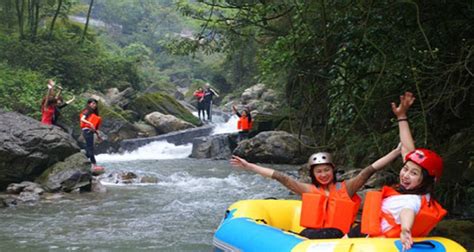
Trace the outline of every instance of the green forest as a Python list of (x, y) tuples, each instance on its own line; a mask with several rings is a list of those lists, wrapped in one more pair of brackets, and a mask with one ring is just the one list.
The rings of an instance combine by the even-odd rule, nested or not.
[[(470, 0), (439, 1), (403, 0), (398, 1), (254, 0), (198, 0), (1, 0), (0, 5), (0, 104), (2, 109), (19, 112), (40, 119), (40, 102), (46, 91), (46, 80), (53, 79), (60, 83), (67, 98), (92, 90), (104, 91), (112, 87), (122, 90), (130, 86), (141, 93), (151, 88), (171, 95), (182, 87), (192, 89), (205, 82), (210, 82), (225, 96), (234, 97), (252, 85), (263, 82), (279, 92), (281, 109), (271, 117), (279, 122), (276, 128), (311, 137), (315, 151), (326, 150), (335, 152), (340, 163), (357, 167), (393, 148), (398, 138), (397, 124), (390, 108), (390, 102), (397, 102), (402, 92), (411, 91), (416, 95), (416, 102), (408, 115), (417, 145), (436, 150), (445, 158), (445, 175), (438, 189), (438, 199), (456, 216), (474, 215), (474, 106), (474, 2)], [(85, 96), (65, 111), (72, 119), (84, 104)]]

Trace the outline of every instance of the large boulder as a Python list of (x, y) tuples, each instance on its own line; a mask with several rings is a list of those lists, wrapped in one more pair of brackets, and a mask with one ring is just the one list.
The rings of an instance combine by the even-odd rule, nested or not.
[(154, 112), (145, 116), (145, 121), (154, 127), (158, 133), (162, 134), (187, 129), (196, 127), (194, 125), (183, 120), (179, 119), (172, 115), (166, 115), (159, 112)]
[(52, 166), (47, 169), (36, 181), (41, 184), (46, 191), (51, 192), (64, 191), (69, 192), (75, 189), (91, 185), (90, 184), (91, 176), (87, 176), (89, 173), (91, 165), (89, 161), (86, 157), (81, 151), (77, 153), (72, 155), (61, 162), (58, 162)]
[(117, 88), (112, 88), (108, 90), (107, 89), (106, 98), (111, 106), (117, 106), (123, 109), (126, 109), (131, 100), (135, 98), (136, 94), (136, 92), (133, 88), (129, 87), (120, 92)]
[(299, 136), (282, 131), (268, 131), (266, 132), (262, 132), (250, 139), (241, 141), (233, 153), (234, 154), (243, 157), (252, 162), (270, 163), (293, 164), (304, 164), (313, 151), (309, 148), (310, 140), (306, 137), (297, 138)]
[(13, 112), (5, 112), (0, 110), (0, 190), (4, 190), (9, 183), (16, 183), (24, 181), (31, 181), (41, 174), (50, 166), (59, 161), (63, 160), (67, 157), (80, 151), (78, 146), (73, 138), (58, 127), (43, 125), (38, 121), (26, 116)]
[(192, 152), (190, 156), (192, 158), (202, 159), (206, 158), (219, 159), (228, 159), (232, 156), (232, 151), (235, 147), (236, 143), (236, 134), (220, 134), (216, 135), (194, 138)]
[(147, 115), (154, 112), (159, 112), (163, 114), (173, 115), (178, 118), (188, 122), (194, 125), (199, 125), (202, 123), (192, 113), (171, 96), (162, 93), (156, 92), (158, 93), (148, 93), (138, 97), (131, 102), (127, 107), (132, 110), (137, 112), (140, 119), (142, 119)]

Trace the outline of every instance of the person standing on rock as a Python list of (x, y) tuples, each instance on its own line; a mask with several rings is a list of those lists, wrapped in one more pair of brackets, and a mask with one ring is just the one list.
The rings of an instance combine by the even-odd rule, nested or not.
[(340, 182), (336, 181), (336, 169), (330, 153), (324, 152), (316, 153), (310, 156), (308, 161), (311, 183), (306, 183), (300, 182), (281, 172), (273, 169), (267, 168), (248, 162), (244, 159), (234, 155), (230, 161), (231, 165), (238, 168), (256, 173), (264, 177), (275, 179), (290, 190), (297, 194), (302, 196), (301, 225), (306, 228), (299, 234), (310, 239), (340, 238), (349, 232), (350, 228), (356, 217), (362, 199), (356, 193), (367, 181), (374, 173), (380, 170), (400, 155), (400, 144), (399, 146), (364, 169), (356, 177)]
[(90, 98), (87, 102), (85, 109), (81, 112), (80, 117), (80, 125), (82, 132), (82, 134), (85, 140), (86, 144), (85, 148), (86, 152), (86, 156), (90, 159), (92, 165), (91, 170), (94, 175), (98, 175), (104, 173), (104, 168), (97, 165), (94, 153), (94, 134), (96, 134), (100, 142), (102, 140), (99, 135), (97, 130), (98, 130), (101, 124), (101, 118), (99, 115), (98, 105), (98, 101), (94, 98)]
[(64, 125), (59, 122), (59, 118), (61, 113), (60, 110), (65, 107), (71, 103), (75, 100), (75, 96), (74, 96), (69, 100), (65, 102), (64, 101), (62, 96), (61, 95), (62, 91), (62, 87), (61, 86), (57, 86), (59, 90), (56, 96), (57, 105), (56, 105), (53, 117), (52, 124), (57, 126), (59, 127), (70, 134), (71, 134), (70, 130)]
[(249, 131), (251, 130), (253, 121), (250, 113), (249, 109), (245, 108), (240, 114), (234, 104), (232, 107), (233, 112), (239, 117), (239, 119), (237, 123), (237, 127), (239, 131), (238, 134), (237, 142), (239, 142), (243, 140), (248, 138)]
[(46, 96), (42, 99), (41, 110), (42, 114), (41, 123), (48, 125), (53, 125), (53, 120), (57, 105), (57, 100), (55, 96), (54, 95), (54, 89), (55, 83), (51, 78), (48, 82), (47, 87), (48, 85), (48, 90)]
[[(197, 104), (198, 116), (200, 120), (204, 120), (205, 119), (205, 115), (204, 95), (204, 91), (201, 86), (194, 92), (194, 98), (195, 96), (197, 100)], [(202, 116), (201, 118), (201, 114), (202, 112)]]
[(204, 108), (207, 113), (207, 119), (208, 121), (212, 121), (212, 104), (213, 98), (214, 96), (219, 97), (218, 93), (213, 89), (211, 87), (209, 83), (206, 83), (205, 85), (203, 101), (204, 103)]

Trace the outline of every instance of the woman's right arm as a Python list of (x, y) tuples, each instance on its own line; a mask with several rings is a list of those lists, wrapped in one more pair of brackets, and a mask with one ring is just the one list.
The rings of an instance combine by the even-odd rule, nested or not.
[(263, 167), (252, 163), (247, 162), (246, 160), (237, 156), (232, 156), (230, 162), (232, 166), (245, 170), (254, 172), (264, 177), (274, 179), (278, 181), (290, 190), (297, 194), (303, 194), (301, 193), (311, 192), (309, 184), (299, 182), (294, 179), (283, 173), (270, 168)]

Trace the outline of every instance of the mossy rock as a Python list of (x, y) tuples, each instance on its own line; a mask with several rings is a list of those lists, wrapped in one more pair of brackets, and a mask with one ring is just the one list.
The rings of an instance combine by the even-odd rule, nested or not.
[(453, 220), (444, 220), (440, 222), (437, 226), (430, 234), (430, 236), (440, 236), (448, 238), (453, 240), (459, 243), (469, 251), (474, 251), (474, 236), (472, 235), (474, 232), (474, 222), (470, 220), (457, 220), (451, 219)]
[(139, 97), (138, 97), (129, 104), (129, 108), (139, 114), (140, 119), (142, 119), (148, 114), (154, 112), (159, 112), (165, 114), (169, 114), (195, 125), (199, 125), (199, 119), (197, 118), (182, 105), (172, 97), (168, 95), (158, 92), (154, 93), (145, 94)]
[(286, 120), (288, 120), (288, 116), (281, 115), (265, 114), (261, 113), (256, 116), (255, 116), (253, 124), (252, 134), (257, 134), (264, 131), (271, 131), (277, 129), (287, 131), (278, 127)]

